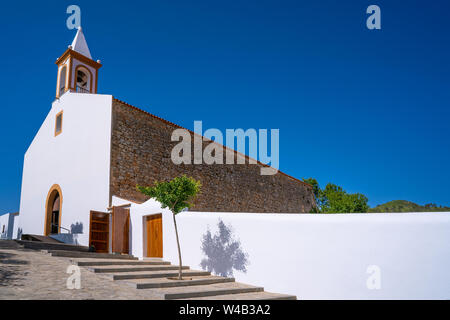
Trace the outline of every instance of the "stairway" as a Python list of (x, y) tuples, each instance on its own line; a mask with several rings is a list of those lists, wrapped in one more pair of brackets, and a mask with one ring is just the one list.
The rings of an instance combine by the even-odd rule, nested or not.
[(34, 250), (51, 250), (66, 251), (89, 252), (93, 251), (88, 247), (79, 245), (67, 244), (48, 236), (37, 235), (33, 234), (24, 234), (21, 236), (21, 240), (15, 240), (22, 248)]
[(209, 271), (193, 270), (188, 266), (182, 266), (184, 280), (177, 280), (178, 272), (178, 265), (174, 265), (161, 259), (150, 259), (140, 260), (130, 255), (113, 254), (89, 252), (89, 248), (85, 247), (58, 243), (49, 243), (37, 241), (17, 240), (1, 240), (0, 249), (26, 249), (39, 250), (48, 256), (69, 258), (72, 263), (117, 282), (125, 284), (139, 290), (149, 290), (150, 296), (156, 296), (164, 300), (181, 299), (209, 300), (213, 299), (222, 300), (295, 300), (296, 296), (290, 295), (266, 292), (263, 287), (249, 285), (237, 282), (232, 278), (211, 275)]
[(69, 250), (65, 250), (64, 248), (54, 249), (50, 249), (41, 249), (42, 252), (47, 254), (51, 256), (59, 257), (82, 258), (105, 259), (126, 260), (137, 260), (139, 259), (132, 256), (133, 255), (119, 254), (99, 253), (93, 252), (89, 252), (83, 251)]
[(67, 244), (59, 242), (45, 242), (39, 241), (19, 240), (15, 240), (16, 242), (26, 249), (39, 250), (60, 250), (69, 251), (86, 252), (90, 252), (90, 248), (85, 246)]
[[(265, 292), (263, 287), (247, 285), (242, 283), (237, 282), (232, 278), (211, 275), (210, 271), (192, 270), (187, 266), (183, 266), (183, 277), (190, 279), (182, 280), (172, 280), (168, 277), (178, 277), (178, 266), (159, 259), (138, 260), (134, 259), (101, 258), (93, 256), (89, 258), (72, 257), (71, 262), (76, 265), (87, 268), (91, 272), (98, 273), (108, 277), (113, 281), (118, 281), (140, 290), (151, 290), (151, 294), (166, 300), (177, 299), (189, 299), (254, 300), (295, 300), (296, 296)], [(74, 252), (68, 252), (67, 257), (71, 254), (76, 255)], [(44, 251), (48, 254), (52, 254), (52, 252)], [(95, 253), (90, 253), (93, 255), (99, 255)]]
[(14, 240), (0, 240), (0, 249), (4, 249), (11, 250), (24, 248), (21, 245)]
[(105, 253), (98, 253), (92, 252), (91, 248), (86, 246), (67, 244), (46, 236), (34, 235), (26, 234), (28, 235), (22, 235), (22, 240), (10, 240), (14, 243), (13, 248), (19, 248), (35, 250), (39, 250), (51, 256), (77, 258), (83, 258), (106, 259), (110, 258), (118, 260), (136, 260), (138, 259), (130, 255), (113, 254)]
[(51, 237), (47, 236), (38, 235), (30, 234), (24, 234), (21, 236), (21, 240), (32, 241), (44, 242), (49, 243), (63, 243)]

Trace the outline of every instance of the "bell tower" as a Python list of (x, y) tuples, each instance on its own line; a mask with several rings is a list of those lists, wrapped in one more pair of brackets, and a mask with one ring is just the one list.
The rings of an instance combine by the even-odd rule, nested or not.
[(64, 93), (68, 91), (80, 93), (97, 93), (98, 71), (101, 66), (100, 60), (94, 61), (91, 55), (84, 35), (81, 27), (80, 26), (72, 43), (64, 53), (57, 59), (56, 64), (58, 66), (58, 70), (56, 94), (56, 98), (61, 97)]

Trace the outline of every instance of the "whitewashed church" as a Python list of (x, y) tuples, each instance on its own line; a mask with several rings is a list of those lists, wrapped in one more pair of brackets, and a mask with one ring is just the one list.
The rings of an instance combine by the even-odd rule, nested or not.
[(166, 212), (154, 201), (137, 192), (136, 185), (150, 185), (156, 180), (167, 180), (184, 173), (202, 181), (202, 193), (195, 202), (195, 211), (210, 212), (249, 212), (296, 213), (309, 212), (315, 204), (311, 186), (282, 172), (272, 176), (261, 176), (259, 168), (264, 164), (226, 165), (174, 165), (170, 160), (170, 151), (172, 147), (171, 132), (179, 126), (119, 100), (110, 95), (98, 94), (99, 69), (103, 66), (99, 60), (93, 60), (82, 30), (80, 27), (71, 45), (57, 60), (56, 97), (49, 112), (25, 154), (21, 192), (19, 226), (21, 233), (50, 236), (65, 242), (94, 247), (97, 252), (129, 253), (139, 257), (162, 257), (166, 249), (165, 236), (173, 231), (170, 224), (163, 223)]

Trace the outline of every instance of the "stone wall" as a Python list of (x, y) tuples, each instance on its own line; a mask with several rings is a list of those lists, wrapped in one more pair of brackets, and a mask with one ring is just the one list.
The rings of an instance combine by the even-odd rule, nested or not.
[[(114, 98), (113, 103), (111, 151), (111, 177), (110, 194), (131, 201), (142, 202), (148, 199), (136, 190), (136, 185), (150, 185), (156, 180), (169, 180), (184, 173), (202, 182), (201, 194), (197, 198), (192, 210), (199, 211), (232, 212), (267, 212), (292, 213), (309, 212), (314, 204), (314, 198), (310, 186), (300, 181), (280, 172), (274, 175), (260, 175), (261, 164), (240, 164), (230, 165), (208, 164), (174, 165), (171, 160), (171, 149), (179, 142), (171, 142), (172, 131), (180, 127)], [(204, 146), (210, 143), (204, 141)]]

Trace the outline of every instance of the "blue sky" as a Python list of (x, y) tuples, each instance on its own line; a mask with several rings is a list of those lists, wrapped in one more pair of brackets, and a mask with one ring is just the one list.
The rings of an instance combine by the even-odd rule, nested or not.
[[(73, 4), (81, 6), (81, 22), (94, 59), (101, 59), (103, 65), (99, 75), (99, 93), (109, 94), (192, 130), (194, 120), (203, 120), (203, 128), (257, 128), (280, 128), (280, 170), (298, 178), (315, 177), (323, 186), (328, 182), (336, 183), (348, 191), (367, 194), (371, 206), (395, 199), (404, 199), (423, 204), (430, 202), (450, 206), (450, 125), (450, 87), (449, 2), (445, 1), (235, 1), (149, 1), (91, 1), (20, 1), (2, 3), (0, 18), (2, 48), (0, 52), (2, 108), (0, 175), (0, 213), (19, 210), (19, 205), (23, 155), (49, 110), (55, 94), (56, 70), (54, 63), (72, 41), (76, 31), (66, 28), (66, 6)], [(373, 31), (366, 29), (366, 9), (372, 3), (381, 7), (382, 29)]]

